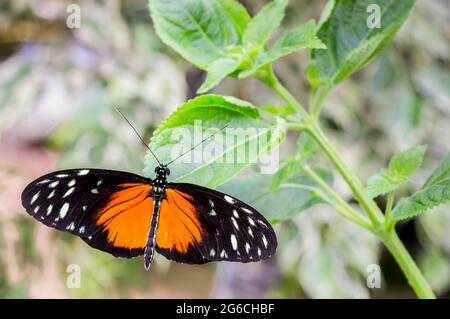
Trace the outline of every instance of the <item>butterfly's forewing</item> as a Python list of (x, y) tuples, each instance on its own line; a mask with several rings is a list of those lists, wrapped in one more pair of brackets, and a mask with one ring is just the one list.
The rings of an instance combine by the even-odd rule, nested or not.
[(41, 177), (29, 184), (22, 193), (22, 204), (31, 216), (48, 226), (77, 235), (93, 247), (120, 257), (131, 257), (142, 255), (146, 243), (153, 206), (153, 200), (151, 196), (152, 185), (149, 179), (130, 173), (110, 170), (88, 169), (58, 171)]
[(181, 262), (190, 263), (204, 263), (210, 261), (218, 261), (222, 260), (229, 261), (249, 262), (265, 259), (273, 255), (277, 247), (276, 236), (273, 229), (266, 219), (257, 211), (250, 206), (235, 198), (219, 192), (192, 184), (175, 183), (167, 185), (166, 196), (162, 203), (156, 240), (156, 248), (158, 252), (170, 259)]

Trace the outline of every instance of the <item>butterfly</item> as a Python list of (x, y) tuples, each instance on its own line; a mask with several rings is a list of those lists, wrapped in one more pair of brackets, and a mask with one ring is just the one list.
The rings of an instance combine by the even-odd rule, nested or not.
[[(63, 170), (44, 175), (29, 184), (24, 190), (21, 197), (22, 203), (28, 214), (46, 225), (78, 236), (92, 247), (119, 257), (129, 258), (144, 255), (144, 267), (149, 270), (155, 251), (169, 259), (180, 263), (201, 264), (213, 261), (226, 261), (249, 262), (267, 259), (275, 253), (277, 246), (277, 240), (274, 230), (266, 219), (255, 209), (236, 198), (212, 189), (189, 183), (170, 183), (166, 180), (170, 174), (169, 164), (161, 164), (155, 156), (159, 164), (155, 169), (156, 177), (152, 179), (128, 172), (87, 168)], [(120, 111), (118, 111), (132, 127), (143, 143), (148, 147), (131, 124)]]

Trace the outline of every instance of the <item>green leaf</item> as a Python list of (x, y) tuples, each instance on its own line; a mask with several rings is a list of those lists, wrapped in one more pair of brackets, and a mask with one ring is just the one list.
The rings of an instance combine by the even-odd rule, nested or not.
[(233, 0), (149, 0), (149, 6), (153, 22), (158, 36), (168, 45), (174, 49), (187, 60), (202, 69), (207, 69), (208, 65), (218, 59), (228, 57), (227, 52), (232, 48), (241, 44), (242, 35), (247, 26), (250, 18), (244, 8), (237, 2)]
[(238, 76), (241, 78), (245, 77), (253, 73), (258, 69), (283, 57), (302, 49), (309, 48), (326, 48), (324, 44), (315, 35), (316, 26), (314, 20), (311, 20), (304, 25), (290, 31), (280, 38), (268, 51), (261, 53), (256, 62), (250, 69), (243, 72)]
[(303, 134), (302, 134), (298, 140), (297, 145), (297, 153), (300, 158), (303, 162), (307, 161), (318, 149), (319, 148), (317, 142), (311, 137), (312, 136), (306, 133), (305, 133)]
[[(303, 170), (303, 166), (312, 155), (318, 150), (318, 146), (314, 139), (308, 134), (304, 133), (299, 137), (297, 144), (297, 153), (295, 157), (292, 157), (285, 160), (285, 164), (275, 173), (269, 186), (269, 190), (273, 191), (277, 190), (281, 185), (289, 180), (293, 180), (294, 182), (299, 183), (296, 180), (298, 176), (297, 175)], [(320, 176), (331, 183), (332, 179), (332, 176), (330, 172), (322, 168), (314, 167), (313, 170)]]
[(409, 218), (424, 212), (436, 206), (450, 202), (450, 179), (448, 179), (443, 181), (429, 186), (415, 193), (409, 197), (401, 199), (392, 212), (391, 215), (393, 219), (398, 220)]
[(379, 196), (395, 190), (410, 176), (419, 168), (423, 161), (426, 150), (426, 145), (419, 145), (421, 146), (414, 147), (395, 155), (390, 161), (388, 169), (369, 178), (367, 183), (366, 192), (372, 198)]
[[(285, 129), (281, 122), (276, 124), (270, 124), (261, 118), (258, 109), (249, 103), (234, 98), (214, 95), (202, 95), (185, 103), (169, 116), (158, 128), (152, 137), (150, 147), (162, 163), (167, 163), (199, 143), (204, 139), (216, 133), (212, 138), (207, 139), (200, 145), (170, 165), (171, 174), (169, 180), (180, 182), (190, 182), (213, 188), (225, 182), (240, 171), (254, 163), (261, 156), (274, 148), (284, 139)], [(145, 162), (144, 175), (153, 177), (157, 162), (149, 152)], [(218, 130), (227, 126), (224, 130)]]
[(267, 52), (263, 53), (261, 57), (258, 62), (260, 66), (270, 63), (282, 57), (304, 48), (320, 48), (325, 49), (326, 47), (318, 37), (315, 34), (316, 25), (314, 20), (310, 20), (309, 22), (304, 25), (294, 29), (290, 31), (279, 39)]
[(436, 169), (434, 170), (425, 183), (422, 188), (425, 188), (429, 186), (437, 183), (442, 182), (450, 178), (450, 152), (449, 152), (440, 163)]
[(319, 20), (317, 28), (320, 29), (325, 22), (327, 22), (333, 12), (333, 10), (336, 4), (336, 0), (329, 0), (322, 11), (321, 16)]
[(247, 26), (251, 19), (251, 18), (244, 6), (235, 0), (218, 0), (224, 10), (228, 15), (233, 22), (240, 35), (244, 33)]
[(318, 203), (323, 203), (322, 199), (313, 192), (290, 185), (280, 188), (276, 192), (271, 192), (269, 188), (271, 181), (271, 175), (248, 175), (246, 176), (236, 177), (217, 189), (221, 191), (236, 197), (253, 206), (259, 211), (272, 223), (280, 222), (291, 218)]
[(401, 199), (392, 212), (391, 215), (393, 219), (398, 220), (412, 217), (432, 208), (436, 206), (450, 202), (450, 151), (447, 156), (443, 159), (437, 168), (433, 172), (419, 191), (409, 197)]
[(414, 147), (407, 150), (394, 155), (389, 164), (388, 171), (394, 173), (402, 178), (410, 177), (421, 165), (423, 161), (426, 152), (427, 146), (425, 145), (420, 145), (415, 147)]
[(274, 192), (280, 188), (281, 184), (288, 180), (290, 177), (291, 179), (294, 174), (300, 173), (302, 169), (301, 165), (298, 160), (294, 159), (291, 159), (285, 163), (274, 175), (269, 185), (269, 187), (270, 191)]
[(215, 61), (208, 65), (208, 69), (207, 78), (198, 90), (197, 93), (203, 93), (211, 89), (220, 83), (220, 81), (226, 77), (229, 74), (233, 72), (237, 69), (241, 62), (239, 60), (228, 58), (222, 58)]
[[(280, 188), (282, 184), (290, 180), (297, 183), (298, 175), (303, 169), (303, 164), (318, 150), (318, 146), (314, 139), (310, 135), (305, 133), (298, 139), (297, 146), (297, 153), (295, 157), (288, 158), (283, 166), (275, 173), (269, 186), (270, 191), (275, 191)], [(320, 176), (331, 183), (332, 179), (332, 176), (330, 172), (322, 168), (314, 167), (313, 170)]]
[(268, 4), (255, 16), (253, 18), (248, 24), (247, 28), (243, 35), (243, 44), (249, 46), (257, 46), (263, 48), (264, 46), (270, 38), (273, 32), (281, 23), (284, 16), (284, 12), (286, 7), (288, 3), (288, 0), (274, 0)]
[[(406, 19), (416, 0), (361, 0), (357, 1), (335, 0), (333, 6), (327, 6), (327, 11), (322, 20), (317, 35), (325, 44), (328, 50), (316, 49), (312, 51), (311, 56), (317, 63), (322, 79), (332, 86), (337, 84), (353, 73), (360, 69), (379, 53), (392, 38)], [(373, 22), (374, 13), (368, 9), (373, 8), (376, 4), (380, 10), (380, 27), (369, 23)]]

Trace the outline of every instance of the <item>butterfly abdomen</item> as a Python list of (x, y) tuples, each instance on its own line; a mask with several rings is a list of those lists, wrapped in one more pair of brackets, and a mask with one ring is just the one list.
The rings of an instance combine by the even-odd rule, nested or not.
[(161, 203), (160, 199), (154, 197), (154, 209), (152, 213), (152, 216), (150, 228), (147, 238), (147, 240), (144, 252), (144, 265), (147, 271), (149, 269), (153, 260), (156, 240), (156, 231), (158, 227), (159, 216), (160, 212), (160, 203)]

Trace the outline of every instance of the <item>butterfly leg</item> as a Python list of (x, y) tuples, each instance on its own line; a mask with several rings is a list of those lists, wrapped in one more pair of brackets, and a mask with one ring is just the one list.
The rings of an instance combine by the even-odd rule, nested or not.
[(144, 252), (144, 265), (147, 271), (149, 269), (153, 260), (155, 247), (156, 235), (156, 229), (157, 231), (159, 217), (161, 201), (158, 197), (154, 197), (154, 208), (150, 227)]

